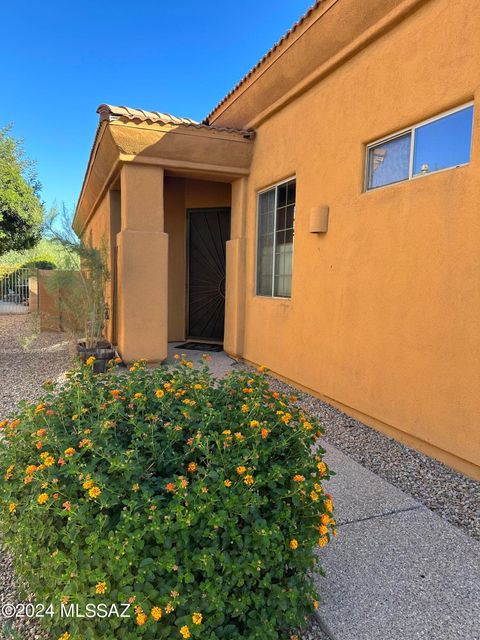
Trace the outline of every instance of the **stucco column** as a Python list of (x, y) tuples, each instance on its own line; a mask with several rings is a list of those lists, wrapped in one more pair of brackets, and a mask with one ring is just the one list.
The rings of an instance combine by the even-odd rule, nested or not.
[(226, 290), (224, 347), (226, 352), (234, 356), (243, 357), (244, 351), (245, 314), (246, 290), (246, 236), (247, 192), (248, 178), (242, 178), (235, 181), (232, 185), (231, 228), (231, 237), (226, 246)]
[(129, 163), (123, 166), (121, 172), (121, 230), (117, 237), (117, 272), (118, 276), (117, 325), (118, 346), (121, 355), (127, 363), (144, 357), (148, 362), (162, 362), (167, 356), (167, 308), (168, 236), (164, 231), (164, 173), (161, 167)]

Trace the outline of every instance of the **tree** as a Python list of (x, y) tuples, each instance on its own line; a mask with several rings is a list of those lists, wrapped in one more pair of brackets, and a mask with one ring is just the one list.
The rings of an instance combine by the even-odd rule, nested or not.
[(12, 250), (20, 250), (32, 248), (39, 241), (43, 215), (43, 205), (39, 197), (40, 187), (36, 172), (34, 163), (26, 157), (22, 141), (16, 139), (9, 134), (11, 126), (0, 129), (0, 255)]

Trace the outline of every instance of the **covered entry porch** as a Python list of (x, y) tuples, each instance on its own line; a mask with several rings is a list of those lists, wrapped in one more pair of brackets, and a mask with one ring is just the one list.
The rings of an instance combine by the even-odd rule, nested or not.
[(168, 342), (190, 339), (222, 343), (228, 352), (241, 356), (243, 336), (243, 280), (245, 257), (246, 190), (254, 135), (247, 131), (217, 128), (162, 114), (103, 105), (99, 108), (100, 122), (74, 221), (74, 229), (84, 240), (99, 248), (105, 247), (111, 275), (106, 294), (110, 312), (106, 321), (105, 334), (116, 345), (123, 359), (128, 362), (143, 358), (151, 362), (162, 362), (167, 356)]

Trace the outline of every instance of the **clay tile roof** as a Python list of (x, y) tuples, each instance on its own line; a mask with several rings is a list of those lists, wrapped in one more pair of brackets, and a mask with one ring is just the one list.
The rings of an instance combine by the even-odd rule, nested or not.
[(123, 106), (116, 106), (107, 104), (103, 104), (98, 107), (97, 112), (100, 116), (100, 122), (105, 121), (111, 121), (120, 118), (124, 118), (134, 121), (187, 126), (198, 128), (203, 128), (230, 133), (240, 134), (248, 138), (253, 137), (253, 131), (249, 130), (217, 126), (213, 125), (211, 126), (205, 123), (200, 123), (192, 119), (179, 117), (169, 114), (156, 111), (148, 111), (141, 109), (136, 109)]
[(202, 122), (207, 123), (211, 117), (218, 109), (222, 105), (258, 70), (284, 42), (286, 42), (294, 33), (325, 0), (316, 0), (315, 2), (303, 15), (273, 46), (247, 73), (233, 88), (212, 110)]

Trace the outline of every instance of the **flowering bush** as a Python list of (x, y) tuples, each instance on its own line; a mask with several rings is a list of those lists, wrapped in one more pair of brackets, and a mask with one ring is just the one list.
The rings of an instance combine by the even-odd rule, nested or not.
[[(66, 385), (58, 389), (48, 382), (39, 405), (24, 404), (18, 417), (0, 423), (5, 438), (0, 447), (1, 491), (0, 519), (5, 541), (14, 554), (17, 573), (35, 594), (38, 603), (52, 603), (56, 613), (43, 619), (56, 640), (184, 638), (262, 640), (280, 638), (313, 611), (317, 597), (310, 574), (316, 565), (315, 546), (324, 546), (335, 533), (331, 497), (323, 492), (321, 483), (331, 475), (318, 450), (312, 454), (312, 446), (322, 431), (317, 421), (307, 418), (292, 398), (270, 391), (265, 373), (234, 372), (221, 381), (213, 380), (206, 365), (199, 370), (183, 359), (177, 367), (149, 369), (137, 362), (127, 374), (114, 370), (102, 376), (93, 376), (92, 361), (71, 374)], [(89, 605), (130, 603), (129, 617), (60, 618), (58, 611), (74, 604), (82, 614)]]

